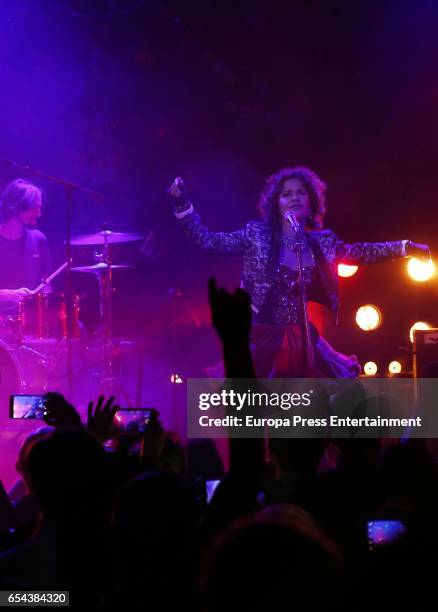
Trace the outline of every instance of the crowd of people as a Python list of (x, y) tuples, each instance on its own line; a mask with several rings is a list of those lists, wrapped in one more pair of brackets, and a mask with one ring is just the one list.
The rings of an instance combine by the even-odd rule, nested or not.
[[(392, 609), (407, 607), (413, 610), (425, 609), (433, 595), (433, 560), (436, 551), (438, 496), (435, 464), (422, 441), (289, 439), (229, 439), (229, 464), (226, 471), (213, 441), (206, 439), (191, 440), (184, 446), (175, 434), (164, 430), (158, 416), (152, 417), (142, 433), (121, 431), (117, 426), (115, 398), (101, 398), (89, 405), (87, 422), (83, 424), (75, 408), (62, 396), (51, 392), (46, 399), (45, 425), (27, 437), (17, 458), (18, 483), (0, 496), (0, 590), (70, 590), (70, 606), (102, 611), (119, 609), (217, 611), (229, 610), (268, 611), (295, 611)], [(250, 348), (251, 312), (248, 294), (240, 288), (232, 294), (210, 282), (211, 319), (222, 343), (227, 378), (250, 378), (256, 376)], [(403, 527), (401, 535), (392, 542), (370, 546), (368, 528), (370, 521), (398, 521)], [(208, 502), (206, 482), (221, 481)]]

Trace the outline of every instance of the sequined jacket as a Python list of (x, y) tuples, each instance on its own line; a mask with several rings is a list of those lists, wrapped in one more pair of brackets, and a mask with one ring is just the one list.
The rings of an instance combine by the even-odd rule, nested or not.
[[(241, 230), (230, 232), (212, 232), (208, 230), (197, 213), (194, 211), (179, 220), (191, 242), (208, 252), (243, 256), (242, 285), (249, 293), (253, 310), (258, 313), (271, 288), (273, 277), (273, 265), (277, 264), (280, 250), (280, 235), (265, 221), (251, 221)], [(316, 281), (309, 299), (316, 301), (328, 307), (337, 318), (339, 306), (337, 264), (342, 263), (354, 265), (370, 264), (405, 256), (403, 241), (373, 243), (369, 242), (349, 244), (342, 241), (330, 230), (314, 230), (305, 232), (315, 259), (316, 267)]]

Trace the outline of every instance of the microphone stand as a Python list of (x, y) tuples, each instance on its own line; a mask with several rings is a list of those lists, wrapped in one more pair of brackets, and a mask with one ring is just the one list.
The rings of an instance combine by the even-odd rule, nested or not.
[(313, 348), (311, 342), (309, 323), (308, 319), (307, 308), (306, 292), (303, 269), (304, 228), (300, 225), (295, 216), (290, 213), (285, 216), (295, 231), (296, 239), (294, 249), (297, 256), (298, 266), (299, 309), (300, 317), (301, 344), (302, 364), (302, 374), (304, 378), (307, 375), (309, 367), (313, 367), (314, 363), (314, 359)]
[(66, 205), (66, 231), (65, 236), (67, 265), (66, 270), (66, 321), (67, 325), (66, 334), (67, 385), (68, 398), (72, 399), (73, 387), (72, 356), (72, 347), (71, 342), (73, 325), (71, 281), (71, 230), (73, 203), (73, 196), (76, 191), (81, 191), (96, 196), (101, 196), (101, 194), (93, 190), (76, 183), (67, 180), (61, 177), (50, 175), (27, 165), (23, 165), (8, 159), (0, 160), (15, 167), (21, 172), (25, 172), (37, 177), (42, 178), (52, 183), (63, 186), (64, 190)]
[[(178, 287), (171, 287), (168, 291), (168, 295), (171, 299), (171, 303), (169, 327), (169, 336), (171, 341), (170, 348), (172, 375), (174, 378), (177, 374), (181, 374), (180, 368), (181, 356), (180, 344), (177, 337), (178, 314), (184, 309), (188, 314), (195, 328), (201, 328), (201, 322), (187, 301), (182, 290)], [(183, 432), (184, 428), (180, 418), (181, 411), (177, 409), (179, 406), (178, 397), (178, 384), (176, 380), (172, 380), (172, 392), (171, 409), (174, 425), (177, 432)]]

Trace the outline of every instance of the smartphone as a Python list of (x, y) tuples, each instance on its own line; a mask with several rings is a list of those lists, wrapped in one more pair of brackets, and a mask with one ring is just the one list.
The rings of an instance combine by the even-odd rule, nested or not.
[(368, 522), (367, 527), (369, 550), (373, 550), (375, 547), (393, 542), (406, 533), (406, 527), (401, 521), (395, 520), (378, 520), (374, 521)]
[(159, 413), (155, 408), (131, 408), (129, 409), (120, 409), (116, 412), (115, 419), (116, 422), (122, 430), (128, 433), (143, 433), (146, 427), (153, 418), (157, 418)]
[(48, 413), (45, 405), (46, 397), (45, 395), (12, 395), (10, 398), (10, 418), (15, 419), (42, 419)]
[(207, 504), (209, 504), (214, 494), (216, 489), (221, 481), (219, 480), (208, 480), (205, 482), (206, 488), (206, 498)]

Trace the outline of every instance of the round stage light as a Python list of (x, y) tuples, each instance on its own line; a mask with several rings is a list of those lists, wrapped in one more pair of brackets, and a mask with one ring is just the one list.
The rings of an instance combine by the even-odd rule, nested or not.
[(369, 361), (370, 362), (366, 362), (363, 368), (365, 375), (370, 376), (372, 376), (376, 374), (378, 370), (377, 364), (375, 362)]
[(338, 264), (338, 275), (341, 277), (347, 278), (352, 276), (357, 272), (358, 268), (358, 266), (354, 265)]
[(409, 335), (411, 343), (413, 343), (414, 339), (414, 330), (424, 330), (431, 329), (431, 325), (430, 324), (426, 322), (419, 321), (414, 323), (410, 329)]
[(395, 360), (396, 361), (391, 361), (388, 366), (388, 372), (391, 374), (398, 374), (401, 372), (402, 368), (402, 367), (401, 363)]
[(361, 306), (356, 313), (356, 323), (361, 329), (365, 331), (369, 331), (377, 329), (381, 324), (382, 320), (382, 316), (380, 310), (376, 306), (369, 304)]
[(435, 271), (435, 266), (434, 262), (430, 259), (425, 261), (413, 257), (409, 259), (407, 269), (409, 276), (415, 281), (420, 282), (424, 282), (430, 279), (434, 275)]

